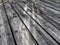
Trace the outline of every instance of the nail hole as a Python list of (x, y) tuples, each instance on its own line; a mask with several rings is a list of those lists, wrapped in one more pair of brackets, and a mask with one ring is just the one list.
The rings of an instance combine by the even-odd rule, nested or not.
[(19, 32), (17, 31), (16, 29), (15, 33)]
[(0, 37), (1, 39), (1, 34)]

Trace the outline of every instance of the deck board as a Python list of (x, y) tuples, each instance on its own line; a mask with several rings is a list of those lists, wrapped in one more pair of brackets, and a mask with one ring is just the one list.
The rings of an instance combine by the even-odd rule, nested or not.
[(60, 17), (60, 5), (59, 0), (55, 1), (56, 0), (8, 0), (10, 1), (6, 0), (8, 1), (4, 3), (0, 2), (1, 3), (0, 8), (0, 45), (60, 45), (60, 19), (59, 21)]

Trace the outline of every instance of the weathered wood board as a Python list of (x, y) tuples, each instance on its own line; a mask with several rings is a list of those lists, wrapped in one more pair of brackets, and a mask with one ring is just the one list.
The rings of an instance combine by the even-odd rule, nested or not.
[(60, 0), (0, 0), (0, 45), (60, 45)]

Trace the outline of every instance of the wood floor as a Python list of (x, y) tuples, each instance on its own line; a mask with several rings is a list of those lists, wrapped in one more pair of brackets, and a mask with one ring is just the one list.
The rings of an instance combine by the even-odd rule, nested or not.
[(60, 0), (0, 0), (0, 45), (60, 45)]

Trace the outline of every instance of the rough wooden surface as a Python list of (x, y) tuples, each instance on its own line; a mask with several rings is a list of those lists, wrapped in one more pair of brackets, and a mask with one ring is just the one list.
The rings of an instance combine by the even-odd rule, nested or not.
[(7, 1), (3, 0), (0, 0), (0, 45), (60, 45), (60, 0), (5, 0)]

